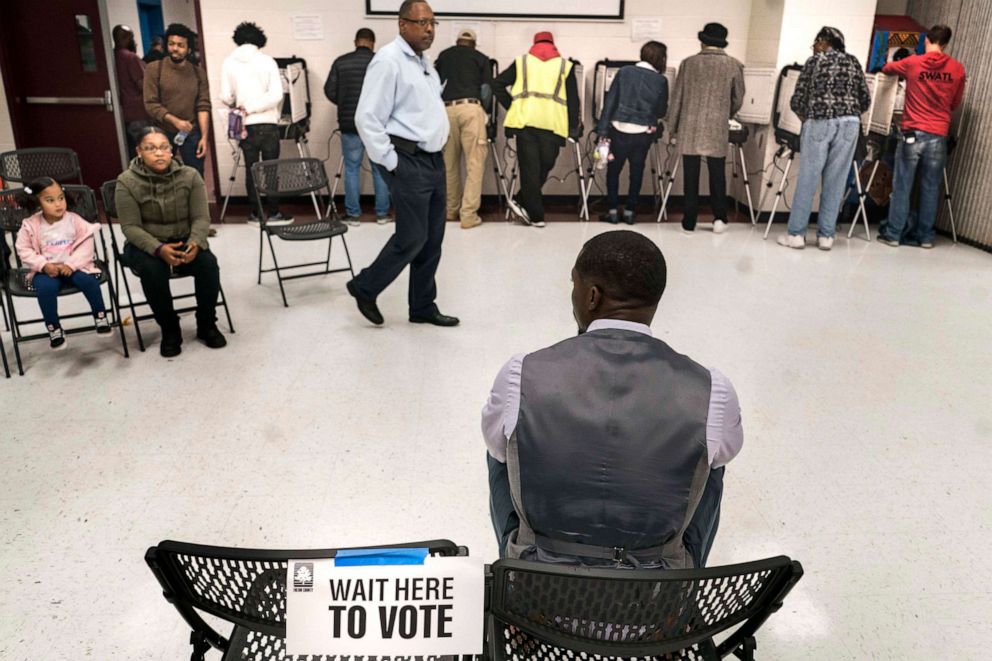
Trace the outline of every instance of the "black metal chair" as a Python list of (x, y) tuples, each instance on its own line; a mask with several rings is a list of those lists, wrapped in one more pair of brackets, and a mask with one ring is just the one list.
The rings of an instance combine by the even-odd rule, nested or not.
[[(658, 659), (715, 660), (734, 654), (740, 659), (753, 660), (756, 645), (754, 633), (776, 611), (803, 573), (800, 563), (781, 557), (728, 566), (694, 570), (634, 570), (573, 567), (503, 559), (493, 564), (491, 598), (486, 624), (488, 661), (539, 661), (556, 659)], [(713, 637), (739, 625), (738, 629), (717, 645)]]
[[(122, 325), (116, 292), (111, 277), (107, 251), (94, 192), (86, 185), (62, 185), (68, 199), (75, 201), (69, 207), (86, 220), (98, 226), (94, 239), (96, 257), (95, 264), (100, 270), (99, 283), (108, 287), (110, 303), (107, 315), (112, 328), (118, 328), (124, 356), (130, 357)], [(24, 374), (20, 350), (20, 343), (50, 338), (47, 331), (25, 335), (20, 330), (25, 326), (45, 323), (41, 317), (18, 319), (14, 298), (38, 298), (28, 276), (31, 271), (23, 266), (15, 250), (15, 266), (10, 266), (0, 260), (3, 293), (6, 301), (6, 317), (12, 336), (14, 352), (19, 374)], [(18, 205), (17, 198), (22, 189), (7, 189), (0, 192), (0, 232), (10, 234), (11, 243), (16, 243), (16, 235), (22, 223), (31, 213)], [(96, 331), (91, 323), (85, 327), (63, 328), (66, 335)], [(62, 320), (81, 318), (92, 319), (90, 311), (60, 315)], [(70, 286), (60, 289), (59, 297), (80, 293), (78, 289)]]
[[(223, 652), (222, 661), (292, 661), (285, 653), (286, 580), (288, 560), (334, 558), (340, 549), (304, 550), (261, 550), (208, 546), (170, 541), (164, 541), (146, 551), (145, 560), (161, 585), (165, 599), (172, 604), (191, 628), (190, 644), (194, 647), (190, 661), (203, 661), (211, 646)], [(433, 556), (468, 556), (468, 550), (446, 539), (393, 545), (376, 548), (427, 548)], [(205, 622), (200, 612), (226, 620), (235, 626), (227, 639)], [(308, 657), (308, 661), (334, 661), (336, 656)], [(388, 657), (380, 657), (381, 661), (388, 661)]]
[[(2, 357), (2, 360), (5, 376), (8, 380), (11, 376), (7, 357), (5, 349), (2, 338), (0, 335), (0, 357)], [(6, 315), (6, 311), (4, 309), (4, 315)]]
[[(314, 158), (260, 161), (252, 165), (251, 172), (257, 193), (256, 212), (260, 219), (258, 284), (261, 284), (262, 273), (276, 272), (284, 306), (288, 307), (283, 281), (340, 272), (349, 272), (354, 277), (350, 255), (344, 235), (349, 228), (338, 218), (331, 205), (322, 212), (315, 196), (326, 195), (330, 196), (331, 192), (323, 162)], [(267, 214), (261, 199), (263, 195), (285, 197), (312, 195), (318, 219), (312, 222), (275, 226), (267, 224)], [(328, 243), (327, 257), (324, 261), (310, 262), (279, 266), (272, 240), (273, 236), (286, 241), (314, 241), (327, 239)], [(347, 268), (330, 269), (331, 250), (334, 237), (340, 237), (348, 263)], [(268, 241), (273, 267), (263, 269), (263, 240)], [(321, 265), (324, 270), (282, 275), (283, 271)]]
[[(120, 287), (122, 282), (138, 341), (139, 348), (142, 352), (146, 349), (140, 329), (140, 322), (153, 319), (154, 315), (150, 312), (138, 315), (136, 307), (149, 305), (146, 300), (135, 301), (124, 269), (128, 268), (137, 277), (138, 275), (127, 261), (118, 243), (111, 221), (119, 221), (115, 202), (116, 180), (111, 180), (103, 183), (101, 190), (105, 212), (107, 216), (112, 248), (115, 260), (114, 279), (116, 291), (120, 294)], [(235, 332), (222, 284), (219, 289), (219, 304), (223, 308), (230, 333)], [(191, 305), (177, 307), (175, 311), (179, 314), (196, 311), (195, 303)], [(173, 295), (173, 301), (195, 298), (195, 292)], [(180, 279), (191, 276), (172, 274), (171, 279)], [(119, 307), (122, 302), (118, 301)]]
[(0, 176), (6, 188), (11, 183), (27, 183), (36, 178), (43, 176), (48, 176), (63, 184), (75, 179), (82, 185), (81, 170), (77, 154), (73, 150), (65, 148), (28, 148), (0, 153)]

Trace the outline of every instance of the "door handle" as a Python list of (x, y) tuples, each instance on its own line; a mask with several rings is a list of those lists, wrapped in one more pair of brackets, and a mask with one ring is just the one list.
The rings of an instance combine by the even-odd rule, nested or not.
[(27, 104), (44, 105), (100, 105), (105, 106), (108, 111), (113, 111), (113, 102), (110, 90), (106, 90), (102, 97), (35, 97), (33, 96), (25, 97), (24, 100)]

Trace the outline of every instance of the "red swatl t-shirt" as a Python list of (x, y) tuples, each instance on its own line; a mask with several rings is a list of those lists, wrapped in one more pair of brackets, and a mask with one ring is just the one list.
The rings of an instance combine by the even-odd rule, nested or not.
[(965, 82), (965, 72), (962, 64), (944, 53), (932, 52), (921, 55), (910, 56), (900, 61), (886, 64), (882, 70), (885, 74), (902, 76), (906, 81), (906, 92), (902, 128), (918, 130), (946, 137), (950, 127), (952, 113), (961, 103)]

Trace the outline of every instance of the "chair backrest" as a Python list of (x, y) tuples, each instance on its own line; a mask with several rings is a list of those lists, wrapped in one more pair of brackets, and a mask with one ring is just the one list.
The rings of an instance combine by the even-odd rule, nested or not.
[(117, 180), (110, 180), (105, 182), (101, 186), (101, 195), (104, 206), (105, 213), (109, 219), (118, 219), (115, 201), (115, 196)]
[[(146, 562), (161, 584), (166, 598), (179, 612), (196, 633), (201, 633), (216, 646), (222, 639), (200, 616), (194, 609), (216, 616), (240, 626), (266, 634), (285, 636), (286, 592), (286, 577), (288, 561), (294, 559), (334, 558), (340, 549), (302, 550), (263, 550), (207, 546), (170, 541), (164, 541), (146, 551)], [(446, 539), (384, 546), (380, 548), (427, 548), (431, 555), (442, 556), (468, 555), (468, 550)]]
[(257, 191), (261, 194), (282, 196), (303, 195), (319, 191), (329, 185), (323, 162), (314, 158), (292, 159), (259, 161), (252, 165), (251, 172)]
[(61, 183), (75, 179), (82, 183), (80, 163), (77, 155), (73, 150), (64, 148), (30, 148), (0, 153), (0, 177), (6, 186), (8, 182), (26, 183), (38, 177), (45, 176), (51, 177)]
[(24, 219), (31, 215), (33, 212), (21, 206), (19, 199), (22, 189), (10, 189), (0, 190), (0, 236), (4, 232), (9, 232), (13, 235), (19, 230)]
[(515, 560), (499, 560), (492, 566), (493, 582), (490, 609), (490, 640), (495, 658), (539, 660), (573, 658), (568, 652), (615, 657), (674, 655), (666, 658), (708, 659), (716, 657), (713, 637), (744, 621), (748, 621), (719, 647), (723, 654), (736, 648), (772, 614), (802, 575), (802, 565), (782, 556), (748, 563), (697, 570), (639, 570), (568, 567)]

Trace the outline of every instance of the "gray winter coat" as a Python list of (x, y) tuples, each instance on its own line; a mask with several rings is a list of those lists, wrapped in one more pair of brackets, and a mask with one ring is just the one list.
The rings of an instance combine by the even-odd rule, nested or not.
[(743, 104), (744, 90), (743, 65), (721, 49), (705, 48), (699, 53), (684, 60), (680, 65), (668, 114), (670, 134), (677, 135), (680, 154), (721, 157), (726, 155), (729, 136), (727, 121), (738, 112)]

